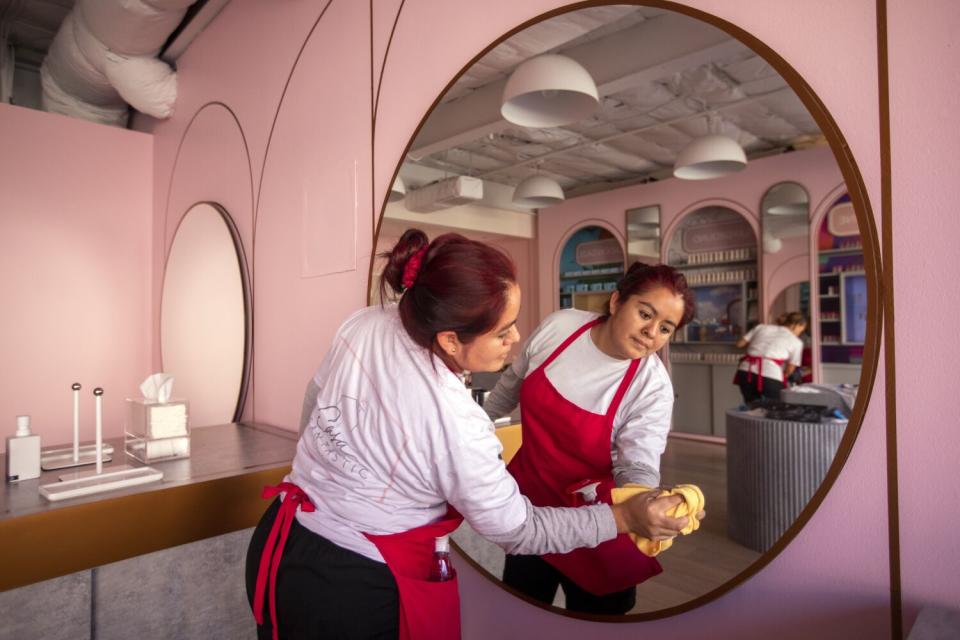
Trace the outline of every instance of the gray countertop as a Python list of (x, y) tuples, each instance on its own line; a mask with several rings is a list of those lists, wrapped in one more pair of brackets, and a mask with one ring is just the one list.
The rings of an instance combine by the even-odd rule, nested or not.
[(295, 453), (297, 434), (280, 428), (250, 423), (232, 423), (191, 429), (191, 457), (145, 465), (124, 454), (123, 438), (107, 439), (114, 448), (113, 461), (104, 464), (104, 470), (123, 465), (152, 467), (163, 472), (163, 477), (160, 481), (97, 494), (53, 502), (49, 502), (39, 494), (39, 485), (58, 481), (60, 476), (74, 472), (93, 471), (94, 465), (42, 472), (40, 478), (13, 483), (5, 483), (0, 496), (0, 520), (14, 518), (47, 510), (66, 508), (82, 504), (166, 489), (240, 474), (290, 463)]
[[(39, 485), (57, 481), (61, 474), (92, 469), (93, 465), (72, 469), (44, 472), (39, 479), (4, 484), (0, 497), (0, 548), (18, 552), (5, 554), (4, 571), (0, 573), (0, 591), (244, 528), (255, 525), (268, 503), (259, 496), (264, 484), (275, 484), (287, 473), (296, 449), (297, 433), (261, 424), (234, 423), (192, 429), (190, 458), (149, 464), (165, 474), (161, 481), (50, 503), (39, 494)], [(122, 439), (110, 439), (115, 451), (113, 461), (104, 467), (141, 464), (123, 453)]]

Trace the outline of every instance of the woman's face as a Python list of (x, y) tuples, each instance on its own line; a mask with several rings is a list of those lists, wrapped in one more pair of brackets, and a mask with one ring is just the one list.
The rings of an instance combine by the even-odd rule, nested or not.
[(443, 332), (438, 335), (438, 342), (449, 358), (462, 370), (481, 372), (497, 371), (502, 368), (513, 345), (521, 339), (516, 324), (520, 308), (521, 298), (520, 287), (515, 283), (511, 283), (507, 291), (504, 311), (492, 330), (477, 337), (469, 343), (461, 343), (454, 332)]
[(611, 318), (604, 324), (608, 324), (606, 347), (612, 356), (624, 359), (635, 359), (645, 357), (658, 351), (664, 346), (677, 329), (684, 312), (684, 304), (682, 296), (661, 286), (642, 293), (631, 295), (625, 300), (620, 299), (618, 291), (614, 293), (610, 301)]

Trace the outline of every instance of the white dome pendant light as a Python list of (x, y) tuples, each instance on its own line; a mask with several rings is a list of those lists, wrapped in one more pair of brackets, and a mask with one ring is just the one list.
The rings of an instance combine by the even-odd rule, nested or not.
[(792, 182), (784, 182), (770, 188), (770, 204), (765, 211), (769, 214), (778, 215), (798, 215), (807, 214), (809, 209), (809, 197), (805, 189), (799, 184)]
[(563, 202), (565, 198), (562, 188), (557, 182), (543, 175), (537, 174), (524, 179), (516, 188), (512, 199), (514, 205), (529, 208), (542, 208), (552, 206)]
[(577, 62), (569, 57), (557, 54), (545, 54), (526, 60), (515, 69), (506, 83), (502, 98), (501, 114), (507, 121), (520, 126), (538, 128), (563, 126), (588, 118), (599, 106), (598, 90), (590, 74)]
[(747, 163), (746, 155), (738, 143), (731, 138), (714, 132), (719, 129), (712, 116), (708, 116), (708, 134), (695, 139), (678, 153), (673, 172), (674, 177), (687, 180), (701, 180), (717, 178), (732, 174), (745, 168)]
[(399, 175), (395, 179), (388, 195), (388, 202), (396, 202), (404, 199), (406, 192), (406, 187), (404, 182)]
[(783, 248), (783, 243), (781, 239), (765, 231), (762, 236), (762, 245), (764, 253), (771, 254), (779, 252)]

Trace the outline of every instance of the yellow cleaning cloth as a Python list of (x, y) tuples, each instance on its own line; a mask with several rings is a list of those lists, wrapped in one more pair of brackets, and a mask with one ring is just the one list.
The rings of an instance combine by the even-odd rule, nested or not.
[[(705, 498), (698, 486), (690, 484), (677, 485), (673, 490), (663, 490), (658, 497), (673, 495), (679, 495), (683, 498), (682, 502), (667, 511), (666, 515), (677, 518), (688, 517), (688, 523), (679, 533), (686, 535), (699, 528), (700, 523), (696, 515), (705, 508)], [(672, 545), (673, 538), (661, 541), (654, 541), (630, 532), (629, 536), (641, 552), (650, 557), (655, 556)], [(611, 489), (611, 495), (614, 505), (623, 502), (637, 494), (651, 491), (651, 488), (634, 484), (629, 484), (622, 487)]]

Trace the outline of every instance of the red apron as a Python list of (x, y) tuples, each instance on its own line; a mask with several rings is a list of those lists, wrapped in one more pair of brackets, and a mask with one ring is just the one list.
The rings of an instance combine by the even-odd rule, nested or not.
[[(585, 331), (602, 322), (601, 318), (585, 324), (570, 336), (523, 382), (520, 393), (522, 445), (508, 467), (523, 492), (535, 506), (565, 507), (582, 505), (584, 500), (576, 490), (591, 482), (599, 482), (597, 497), (600, 502), (611, 503), (610, 491), (615, 485), (612, 473), (611, 444), (614, 417), (641, 361), (632, 360), (605, 416), (584, 410), (562, 396), (546, 377), (545, 371), (555, 358)], [(592, 548), (581, 548), (565, 554), (545, 554), (543, 558), (582, 588), (596, 595), (604, 595), (627, 589), (661, 572), (662, 568), (656, 560), (641, 553), (626, 533)]]
[[(748, 368), (746, 372), (748, 384), (751, 380), (753, 375), (753, 369), (755, 365), (757, 369), (757, 391), (762, 393), (763, 385), (762, 364), (763, 360), (768, 360), (776, 364), (780, 369), (782, 382), (786, 383), (786, 378), (782, 368), (783, 363), (785, 363), (787, 359), (778, 359), (761, 356), (745, 355), (740, 359), (739, 363), (748, 362)], [(736, 375), (735, 373), (734, 384), (736, 384)]]
[[(441, 582), (427, 581), (433, 555), (435, 538), (449, 534), (457, 528), (464, 518), (450, 506), (448, 511), (442, 520), (404, 532), (387, 535), (364, 534), (380, 551), (397, 584), (400, 614), (398, 639), (403, 640), (452, 640), (460, 638), (460, 609), (457, 579)], [(255, 621), (262, 626), (265, 591), (269, 588), (269, 607), (273, 639), (278, 640), (275, 588), (277, 572), (285, 544), (298, 507), (307, 512), (315, 511), (307, 495), (295, 484), (284, 482), (274, 487), (264, 487), (263, 498), (272, 498), (281, 492), (285, 494), (262, 555), (257, 578), (253, 605)]]
[(452, 533), (464, 519), (454, 508), (448, 506), (448, 511), (442, 520), (397, 534), (383, 535), (363, 534), (374, 544), (383, 556), (397, 583), (400, 607), (399, 640), (454, 640), (460, 638), (460, 605), (457, 578), (442, 582), (428, 581), (435, 545), (435, 538)]

